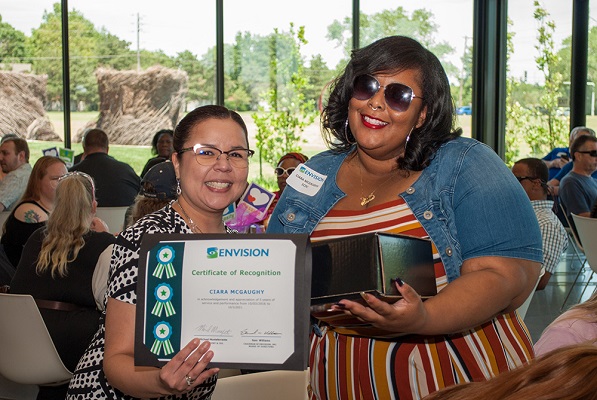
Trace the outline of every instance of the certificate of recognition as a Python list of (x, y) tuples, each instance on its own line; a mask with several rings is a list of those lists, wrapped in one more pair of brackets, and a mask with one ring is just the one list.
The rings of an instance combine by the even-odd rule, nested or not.
[(311, 252), (307, 235), (217, 235), (149, 234), (144, 237), (140, 251), (135, 340), (135, 364), (141, 366), (160, 366), (165, 364), (183, 347), (194, 338), (210, 342), (214, 355), (210, 367), (234, 368), (303, 370), (307, 368), (308, 350), (309, 310), (311, 290)]

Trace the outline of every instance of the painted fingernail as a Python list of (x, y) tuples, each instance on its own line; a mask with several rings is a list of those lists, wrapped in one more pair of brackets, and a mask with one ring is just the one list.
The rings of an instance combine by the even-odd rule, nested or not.
[(404, 283), (400, 277), (396, 277), (395, 280), (400, 287), (402, 287)]
[(363, 292), (360, 292), (361, 297), (366, 301), (368, 300), (368, 296), (367, 293)]
[(337, 302), (339, 303), (335, 303), (333, 304), (339, 308), (345, 308), (346, 306), (342, 303), (341, 303)]

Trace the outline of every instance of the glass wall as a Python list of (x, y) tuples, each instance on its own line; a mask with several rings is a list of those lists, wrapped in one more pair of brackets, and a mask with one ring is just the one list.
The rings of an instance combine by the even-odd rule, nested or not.
[[(123, 143), (147, 144), (152, 132), (176, 121), (187, 109), (216, 101), (215, 38), (216, 34), (215, 1), (143, 2), (139, 0), (90, 2), (86, 0), (69, 0), (71, 131), (74, 148), (83, 129), (96, 123), (103, 114), (107, 118), (122, 113), (149, 120), (142, 129), (124, 129)], [(306, 108), (293, 111), (293, 115), (302, 115), (320, 109), (326, 85), (344, 65), (352, 47), (352, 2), (343, 0), (318, 1), (308, 0), (295, 4), (290, 12), (280, 11), (268, 0), (224, 0), (225, 105), (242, 111), (253, 141), (260, 132), (251, 114), (259, 116), (268, 110), (283, 110), (303, 98)], [(509, 43), (507, 115), (508, 160), (529, 155), (542, 155), (550, 146), (566, 141), (569, 121), (570, 46), (572, 3), (558, 0), (543, 0), (538, 11), (533, 0), (520, 0), (509, 5)], [(1, 70), (31, 71), (33, 75), (48, 76), (38, 80), (31, 95), (43, 103), (44, 111), (19, 125), (5, 109), (0, 114), (2, 134), (14, 130), (30, 138), (44, 135), (45, 139), (63, 140), (62, 61), (60, 3), (55, 0), (30, 0), (23, 2), (0, 0)], [(471, 81), (473, 18), (474, 0), (429, 0), (420, 4), (405, 0), (392, 0), (385, 2), (361, 2), (360, 47), (386, 35), (403, 34), (419, 39), (441, 59), (450, 80), (454, 102), (460, 109), (459, 122), (466, 136), (471, 136)], [(587, 100), (587, 124), (594, 127), (595, 91), (596, 50), (589, 52)], [(300, 133), (305, 151), (310, 154), (323, 149), (317, 117)], [(143, 112), (146, 103), (166, 104), (169, 100), (179, 107), (178, 113), (165, 114), (163, 107), (152, 113)], [(5, 77), (0, 85), (2, 99), (15, 98), (17, 82)], [(592, 37), (597, 30), (596, 4), (591, 2), (589, 48), (597, 46)], [(159, 76), (143, 87), (134, 77), (149, 71)], [(169, 71), (160, 75), (159, 67)]]
[(391, 0), (383, 2), (361, 2), (361, 12), (360, 45), (364, 46), (382, 37), (392, 35), (402, 35), (411, 37), (419, 41), (436, 55), (440, 60), (448, 76), (451, 85), (454, 102), (457, 108), (458, 118), (457, 124), (462, 127), (464, 136), (471, 137), (472, 91), (472, 66), (473, 0), (429, 0), (421, 3), (404, 0)]
[(572, 2), (563, 2), (556, 0), (543, 0), (538, 8), (532, 0), (516, 1), (516, 7), (509, 7), (509, 43), (508, 50), (509, 54), (508, 65), (507, 132), (506, 136), (509, 162), (528, 156), (541, 158), (555, 146), (567, 146), (569, 126), (570, 103), (569, 96), (572, 23)]
[[(225, 105), (241, 112), (248, 127), (251, 145), (257, 152), (254, 158), (259, 159), (259, 167), (250, 171), (266, 181), (274, 178), (273, 167), (284, 153), (300, 150), (310, 156), (325, 149), (320, 130), (319, 110), (327, 85), (336, 74), (336, 69), (345, 62), (349, 50), (343, 44), (343, 38), (351, 36), (352, 2), (340, 0), (325, 1), (307, 0), (294, 4), (290, 12), (281, 13), (272, 9), (273, 2), (266, 0), (258, 0), (249, 2), (242, 0), (224, 0), (224, 59)], [(332, 34), (340, 36), (340, 40), (332, 38)], [(340, 33), (336, 28), (340, 26), (344, 27)]]
[[(25, 137), (39, 137), (58, 140), (63, 140), (63, 114), (59, 106), (52, 112), (52, 105), (60, 104), (62, 89), (62, 66), (61, 23), (47, 14), (52, 12), (54, 0), (36, 0), (34, 6), (28, 2), (14, 2), (6, 0), (0, 0), (0, 134), (15, 133)], [(55, 40), (49, 47), (48, 40)]]

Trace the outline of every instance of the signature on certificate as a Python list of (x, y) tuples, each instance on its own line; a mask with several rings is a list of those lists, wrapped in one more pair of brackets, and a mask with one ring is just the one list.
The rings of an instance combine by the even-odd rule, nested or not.
[(207, 324), (201, 324), (196, 327), (195, 330), (196, 333), (207, 333), (212, 335), (216, 335), (227, 336), (231, 335), (231, 329), (221, 328), (221, 327), (217, 325)]
[(279, 336), (283, 333), (272, 330), (266, 330), (262, 331), (258, 329), (243, 329), (239, 332), (241, 336)]

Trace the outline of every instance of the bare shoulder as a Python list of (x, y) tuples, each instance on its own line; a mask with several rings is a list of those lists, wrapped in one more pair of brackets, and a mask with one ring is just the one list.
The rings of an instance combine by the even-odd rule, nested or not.
[(47, 221), (48, 217), (47, 213), (40, 207), (35, 204), (31, 203), (24, 203), (15, 209), (14, 217), (18, 220), (27, 223), (37, 223)]

